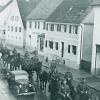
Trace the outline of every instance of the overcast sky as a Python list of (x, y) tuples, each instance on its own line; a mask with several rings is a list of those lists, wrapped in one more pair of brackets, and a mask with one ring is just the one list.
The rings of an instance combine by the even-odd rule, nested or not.
[(9, 0), (0, 0), (0, 5), (2, 5), (6, 4)]

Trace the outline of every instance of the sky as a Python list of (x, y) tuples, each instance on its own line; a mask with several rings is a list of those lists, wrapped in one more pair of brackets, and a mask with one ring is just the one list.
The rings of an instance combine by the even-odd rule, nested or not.
[(0, 5), (4, 5), (10, 0), (0, 0)]

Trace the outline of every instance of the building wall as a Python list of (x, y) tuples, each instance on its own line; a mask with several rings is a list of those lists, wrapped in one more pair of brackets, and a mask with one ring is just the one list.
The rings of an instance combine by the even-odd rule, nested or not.
[[(64, 59), (67, 65), (75, 68), (79, 68), (80, 60), (80, 44), (81, 40), (80, 42), (81, 34), (81, 28), (79, 25), (78, 30), (78, 34), (73, 33), (69, 33), (69, 25), (71, 24), (67, 24), (67, 30), (65, 33), (64, 30), (63, 23), (61, 26), (61, 32), (54, 31), (50, 31), (50, 27), (48, 30), (47, 32), (46, 30), (45, 38), (45, 42), (46, 40), (49, 41), (53, 41), (54, 45), (53, 43), (53, 49), (50, 49), (49, 44), (48, 42), (48, 46), (44, 48), (44, 54), (45, 58), (48, 57), (51, 61), (53, 57), (55, 55), (59, 56), (63, 61)], [(61, 47), (61, 42), (64, 42), (64, 55), (65, 56), (61, 57), (61, 51), (62, 45)], [(76, 46), (77, 48), (76, 54), (75, 56), (72, 52), (72, 45)], [(55, 42), (58, 42), (58, 50), (55, 49)], [(70, 51), (70, 53), (68, 53), (68, 45), (69, 45), (71, 46)], [(56, 23), (54, 26), (56, 31), (57, 26)]]
[(86, 61), (87, 62), (91, 62), (92, 56), (92, 51), (93, 37), (93, 29), (94, 25), (93, 24), (89, 25), (91, 24), (84, 24), (84, 29), (83, 36), (83, 40), (82, 53), (82, 60)]
[[(36, 20), (38, 21), (35, 20), (36, 21), (32, 20), (28, 20), (27, 23), (26, 37), (26, 48), (28, 48), (33, 49), (31, 50), (37, 49), (38, 45), (37, 47), (38, 43), (37, 45), (38, 41), (38, 35), (42, 33), (45, 33), (45, 30), (43, 30), (43, 25), (44, 21), (40, 21)], [(30, 21), (32, 24), (30, 29)], [(39, 29), (38, 27), (38, 23), (39, 21)], [(37, 23), (36, 25), (36, 29), (35, 27), (35, 23)]]
[[(10, 14), (9, 12), (7, 21), (6, 30), (6, 41), (7, 45), (11, 46), (9, 45), (14, 46), (23, 47), (23, 43), (24, 29), (21, 17), (18, 6), (16, 0), (14, 0), (12, 4), (10, 6), (12, 7), (8, 10), (10, 10)], [(12, 10), (13, 7), (14, 10)]]
[[(7, 6), (7, 10), (6, 8), (4, 9), (2, 9), (4, 10), (0, 12), (0, 40), (2, 43), (2, 39), (5, 40), (6, 37), (3, 33), (4, 30), (6, 30), (6, 28), (8, 16), (10, 13), (11, 9), (11, 5)], [(3, 41), (3, 42), (4, 42), (5, 41)]]
[(100, 6), (96, 6), (95, 8), (94, 6), (94, 24), (93, 37), (93, 41), (92, 54), (92, 65), (91, 68), (92, 66), (91, 71), (93, 74), (97, 74), (95, 72), (96, 63), (95, 59), (96, 61), (96, 45), (100, 45), (100, 21), (99, 23), (100, 17)]

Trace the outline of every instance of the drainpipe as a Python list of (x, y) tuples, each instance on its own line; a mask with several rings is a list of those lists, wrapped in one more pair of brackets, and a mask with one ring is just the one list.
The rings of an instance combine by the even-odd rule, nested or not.
[(96, 67), (97, 55), (97, 49), (96, 47), (96, 51), (95, 60), (95, 77), (96, 75)]
[(81, 65), (82, 53), (83, 41), (83, 26), (81, 25), (80, 24), (81, 28), (81, 36), (80, 49), (80, 63)]

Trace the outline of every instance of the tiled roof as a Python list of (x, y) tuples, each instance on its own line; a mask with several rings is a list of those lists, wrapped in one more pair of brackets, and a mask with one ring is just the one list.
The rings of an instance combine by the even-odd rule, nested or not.
[(43, 20), (47, 19), (54, 10), (61, 4), (63, 0), (42, 0), (39, 4), (30, 14), (27, 18), (27, 19), (36, 20)]
[(95, 6), (100, 5), (100, 0), (92, 0), (94, 1), (90, 4), (93, 6)]
[(84, 16), (88, 10), (88, 8), (91, 2), (90, 0), (64, 0), (54, 12), (50, 15), (46, 21), (49, 22), (54, 22), (69, 23), (76, 23), (77, 24), (81, 22)]
[(21, 17), (22, 17), (22, 22), (23, 20), (24, 27), (26, 27), (26, 18), (30, 13), (37, 5), (37, 3), (38, 5), (41, 0), (17, 0), (18, 5)]

